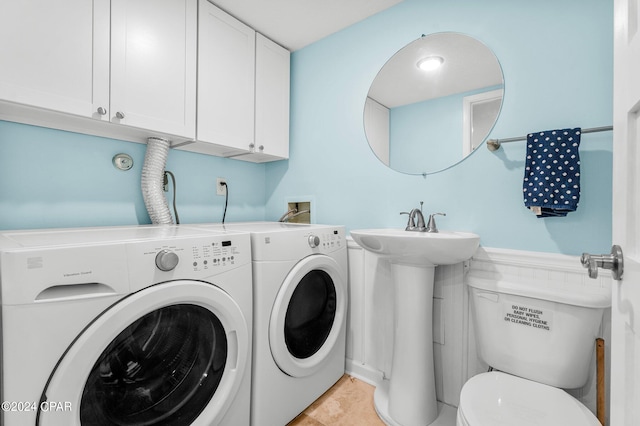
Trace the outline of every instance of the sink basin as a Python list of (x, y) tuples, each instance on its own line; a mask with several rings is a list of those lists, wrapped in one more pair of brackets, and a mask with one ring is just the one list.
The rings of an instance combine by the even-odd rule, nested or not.
[(375, 229), (355, 230), (351, 231), (351, 235), (356, 242), (365, 249), (378, 254), (388, 256), (394, 260), (409, 264), (420, 264), (443, 265), (459, 263), (468, 259), (474, 254), (479, 245), (480, 237), (475, 233), (452, 231), (441, 231), (437, 233), (415, 232), (389, 228)]

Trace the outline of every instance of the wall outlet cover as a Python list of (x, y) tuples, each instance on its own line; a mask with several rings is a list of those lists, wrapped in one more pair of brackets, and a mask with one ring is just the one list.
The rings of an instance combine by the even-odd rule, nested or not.
[(219, 195), (226, 195), (227, 193), (226, 179), (224, 178), (217, 178), (216, 181), (216, 194)]

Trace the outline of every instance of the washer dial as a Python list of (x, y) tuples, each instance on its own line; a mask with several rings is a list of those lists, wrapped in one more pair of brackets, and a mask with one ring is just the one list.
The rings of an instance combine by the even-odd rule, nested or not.
[(164, 249), (158, 252), (156, 256), (155, 261), (157, 268), (163, 271), (170, 271), (174, 269), (177, 265), (179, 261), (179, 257), (176, 253), (168, 249)]

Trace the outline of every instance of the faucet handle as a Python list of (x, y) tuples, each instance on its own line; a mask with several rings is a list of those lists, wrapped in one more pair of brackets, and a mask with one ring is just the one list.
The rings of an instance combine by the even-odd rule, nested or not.
[(401, 215), (405, 214), (409, 216), (408, 222), (405, 230), (413, 230), (411, 229), (415, 228), (415, 224), (414, 217), (408, 212), (400, 212), (400, 216)]
[(435, 233), (439, 232), (436, 225), (434, 217), (435, 215), (439, 215), (446, 216), (446, 214), (444, 213), (434, 213), (429, 215), (428, 223), (426, 228), (426, 232)]

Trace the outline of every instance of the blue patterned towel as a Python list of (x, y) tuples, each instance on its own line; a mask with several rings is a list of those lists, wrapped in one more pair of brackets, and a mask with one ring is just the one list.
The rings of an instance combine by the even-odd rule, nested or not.
[(566, 216), (568, 212), (576, 211), (580, 195), (580, 165), (579, 150), (581, 127), (572, 129), (551, 130), (527, 134), (527, 150), (523, 186), (524, 204), (540, 217)]

